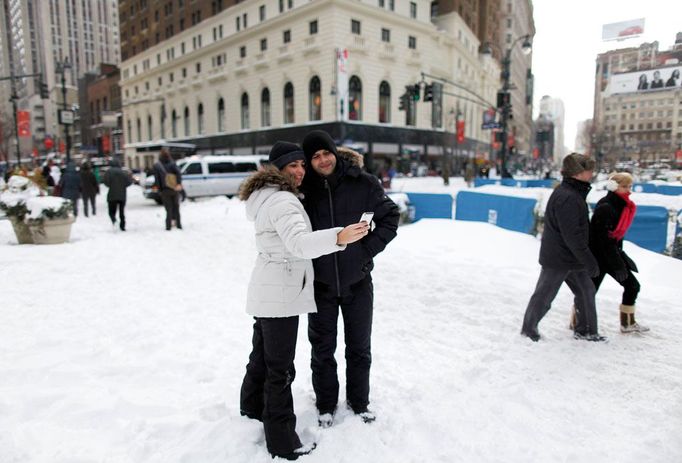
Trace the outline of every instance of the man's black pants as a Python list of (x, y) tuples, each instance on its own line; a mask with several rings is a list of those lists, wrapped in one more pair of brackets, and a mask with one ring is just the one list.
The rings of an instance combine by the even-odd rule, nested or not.
[(120, 221), (119, 225), (121, 230), (125, 230), (126, 221), (125, 220), (125, 215), (124, 211), (126, 202), (124, 201), (108, 201), (108, 208), (109, 216), (113, 224), (116, 220), (116, 212), (118, 208), (119, 213)]
[(373, 283), (369, 274), (365, 279), (341, 291), (341, 297), (323, 290), (316, 284), (315, 297), (317, 308), (317, 313), (308, 314), (308, 334), (312, 349), (311, 365), (313, 386), (316, 396), (316, 404), (320, 413), (332, 413), (338, 404), (339, 384), (337, 373), (337, 363), (334, 356), (337, 344), (337, 332), (339, 308), (340, 306), (344, 322), (346, 370), (346, 398), (348, 403), (355, 412), (364, 411), (369, 403), (371, 352), (371, 338), (373, 307)]
[(298, 316), (279, 318), (256, 318), (253, 327), (252, 349), (241, 389), (240, 402), (241, 412), (253, 418), (261, 419), (264, 425), (267, 448), (271, 454), (287, 454), (302, 446), (295, 429), (296, 425), (291, 387), (295, 377), (294, 362), (298, 329)]
[(543, 267), (540, 274), (535, 290), (528, 304), (524, 318), (522, 332), (526, 334), (538, 334), (538, 324), (548, 311), (562, 284), (565, 281), (575, 296), (574, 300), (576, 308), (576, 321), (575, 332), (583, 335), (592, 334), (598, 334), (597, 317), (595, 299), (596, 290), (593, 282), (585, 270), (572, 270), (552, 269)]
[(166, 218), (165, 223), (167, 231), (171, 229), (171, 225), (172, 220), (175, 220), (177, 228), (182, 228), (179, 209), (179, 194), (174, 190), (165, 188), (159, 193), (166, 212)]

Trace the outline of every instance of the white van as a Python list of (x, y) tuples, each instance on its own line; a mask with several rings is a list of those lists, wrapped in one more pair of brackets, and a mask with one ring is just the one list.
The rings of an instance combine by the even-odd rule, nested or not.
[(183, 159), (185, 164), (181, 167), (182, 181), (187, 197), (192, 198), (207, 196), (225, 195), (229, 197), (236, 195), (241, 184), (249, 175), (258, 170), (268, 162), (268, 155), (246, 155), (242, 156), (218, 155), (215, 156), (191, 157)]

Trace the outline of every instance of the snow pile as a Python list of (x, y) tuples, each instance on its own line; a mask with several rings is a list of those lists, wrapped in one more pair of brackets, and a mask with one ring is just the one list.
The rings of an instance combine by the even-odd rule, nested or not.
[(45, 217), (46, 213), (47, 212), (51, 211), (55, 213), (60, 210), (68, 207), (70, 203), (70, 200), (59, 197), (51, 196), (44, 196), (40, 197), (29, 198), (26, 202), (26, 207), (29, 212), (28, 219), (39, 219)]
[[(333, 428), (318, 429), (311, 380), (306, 317), (301, 317), (293, 392), (300, 436), (305, 443), (317, 441), (317, 449), (301, 463), (366, 463), (592, 461), (677, 463), (682, 460), (682, 319), (680, 313), (682, 261), (652, 253), (626, 242), (624, 247), (640, 268), (639, 320), (653, 329), (648, 335), (626, 336), (617, 331), (621, 288), (607, 277), (597, 297), (601, 333), (611, 338), (607, 345), (575, 341), (566, 327), (573, 295), (563, 286), (539, 330), (545, 338), (536, 344), (519, 335), (523, 312), (537, 280), (539, 240), (529, 235), (511, 232), (484, 223), (426, 220), (400, 228), (398, 236), (376, 260), (371, 405), (379, 418), (369, 426), (345, 410), (343, 328), (339, 326), (340, 405)], [(10, 223), (0, 222), (0, 278), (4, 298), (0, 310), (0, 462), (233, 463), (272, 462), (265, 448), (262, 426), (239, 415), (239, 390), (250, 348), (252, 319), (244, 313), (247, 281), (256, 255), (252, 224), (246, 220), (242, 202), (220, 198), (182, 203), (183, 230), (164, 231), (164, 210), (143, 198), (137, 186), (129, 188), (126, 233), (114, 230), (105, 212), (105, 191), (98, 198), (98, 216), (77, 218), (70, 243), (45, 247), (16, 245)]]

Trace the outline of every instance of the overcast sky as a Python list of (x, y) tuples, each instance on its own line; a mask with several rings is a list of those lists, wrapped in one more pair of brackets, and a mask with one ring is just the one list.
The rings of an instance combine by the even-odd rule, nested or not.
[[(667, 49), (674, 44), (676, 32), (682, 32), (682, 2), (674, 0), (533, 0), (536, 31), (533, 52), (533, 70), (535, 77), (534, 102), (534, 118), (537, 114), (540, 97), (547, 95), (563, 100), (565, 107), (565, 143), (569, 149), (574, 149), (577, 123), (592, 117), (594, 91), (595, 61), (598, 53), (613, 49), (638, 46), (644, 42), (659, 41), (659, 50)], [(645, 30), (643, 36), (622, 41), (601, 42), (602, 24), (634, 19), (645, 18)]]

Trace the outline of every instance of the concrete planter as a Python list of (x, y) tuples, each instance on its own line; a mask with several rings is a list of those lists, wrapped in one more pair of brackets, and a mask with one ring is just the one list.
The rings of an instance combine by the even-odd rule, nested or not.
[(27, 224), (22, 220), (20, 220), (12, 216), (8, 216), (9, 219), (13, 227), (18, 243), (19, 244), (32, 244), (34, 243), (32, 235)]
[(68, 242), (72, 225), (75, 220), (75, 217), (71, 216), (63, 219), (45, 219), (34, 221), (28, 225), (34, 244), (59, 244)]

